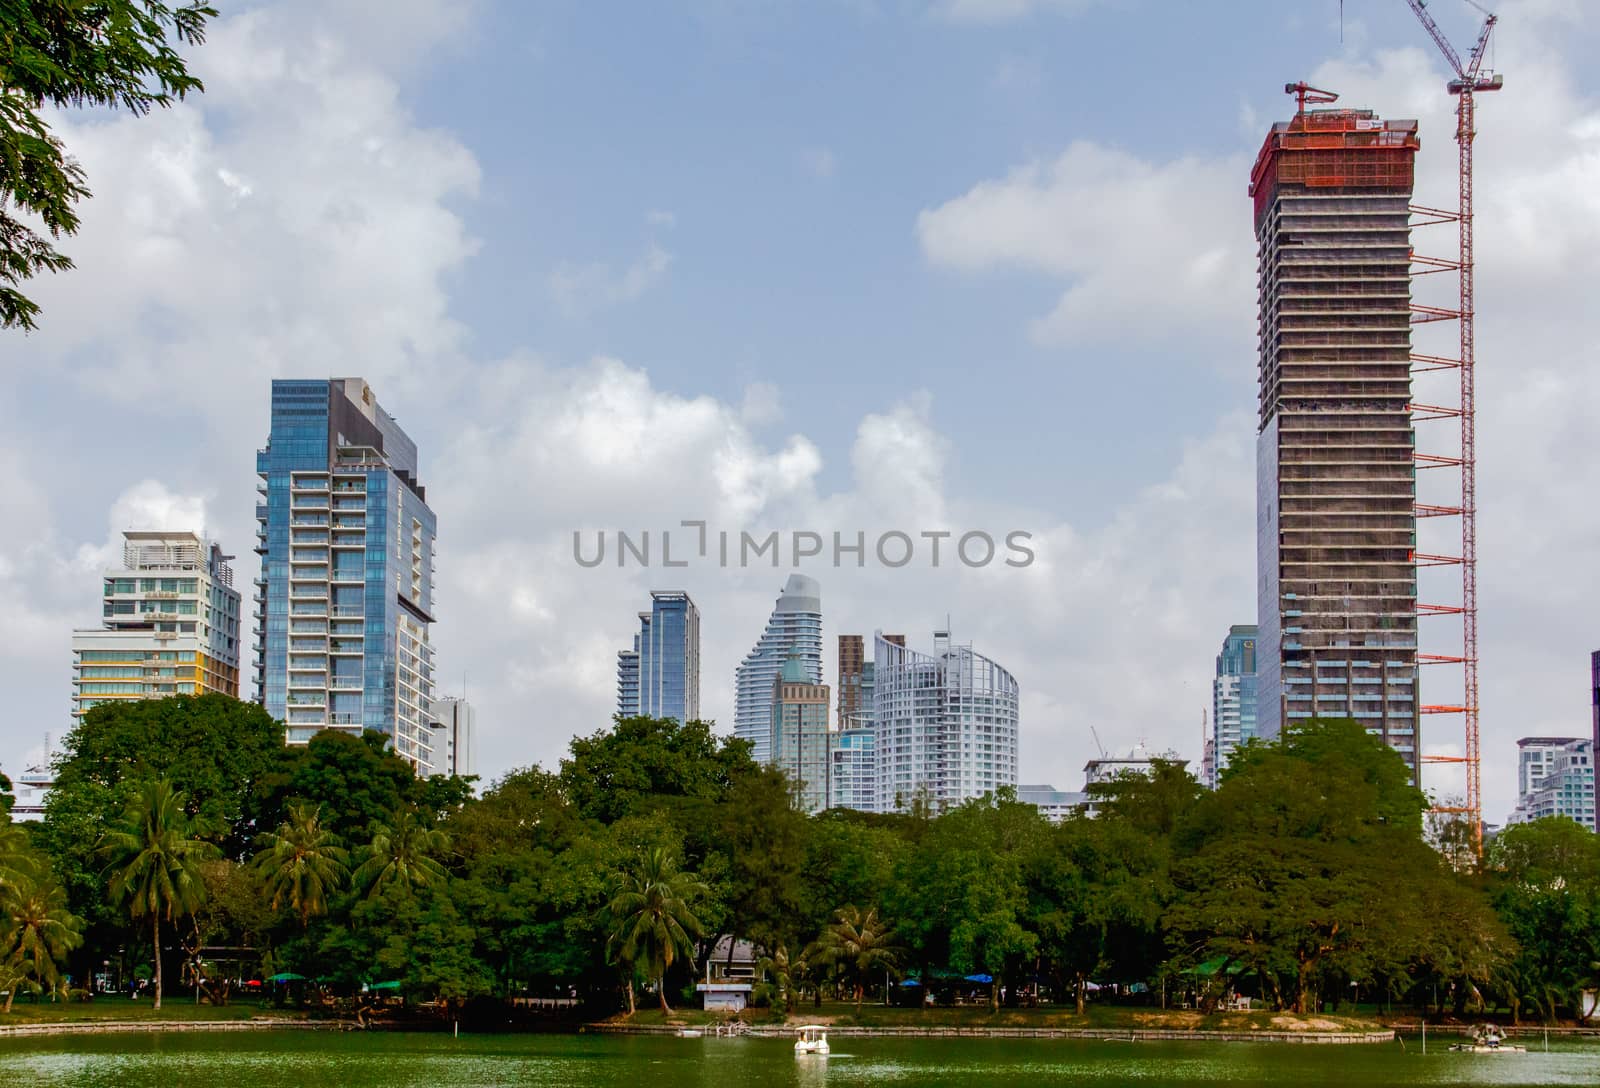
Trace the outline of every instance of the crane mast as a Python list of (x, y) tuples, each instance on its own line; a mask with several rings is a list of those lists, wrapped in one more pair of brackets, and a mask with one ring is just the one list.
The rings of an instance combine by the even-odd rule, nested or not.
[[(1464, 805), (1436, 805), (1436, 811), (1459, 814), (1469, 820), (1476, 853), (1482, 857), (1481, 751), (1480, 747), (1476, 521), (1474, 242), (1473, 231), (1473, 144), (1475, 136), (1475, 93), (1501, 90), (1503, 78), (1483, 70), (1483, 58), (1498, 17), (1469, 0), (1487, 16), (1465, 63), (1427, 10), (1426, 0), (1406, 0), (1456, 76), (1446, 86), (1456, 99), (1459, 188), (1459, 208), (1454, 214), (1427, 208), (1412, 208), (1422, 219), (1420, 225), (1455, 221), (1459, 228), (1459, 307), (1456, 315), (1459, 331), (1459, 353), (1456, 361), (1427, 356), (1414, 356), (1423, 371), (1454, 365), (1459, 375), (1460, 408), (1457, 414), (1460, 425), (1460, 457), (1452, 458), (1418, 454), (1419, 469), (1458, 461), (1461, 477), (1461, 499), (1458, 511), (1438, 506), (1418, 507), (1419, 516), (1453, 512), (1461, 518), (1462, 545), (1460, 557), (1433, 556), (1429, 559), (1459, 562), (1462, 574), (1462, 606), (1419, 606), (1419, 614), (1460, 614), (1462, 621), (1462, 655), (1418, 654), (1419, 663), (1460, 664), (1464, 672), (1461, 705), (1423, 705), (1423, 713), (1463, 715), (1465, 740), (1463, 756), (1424, 756), (1424, 763), (1459, 763), (1465, 765), (1466, 785)], [(1433, 261), (1427, 271), (1436, 271), (1450, 262)]]

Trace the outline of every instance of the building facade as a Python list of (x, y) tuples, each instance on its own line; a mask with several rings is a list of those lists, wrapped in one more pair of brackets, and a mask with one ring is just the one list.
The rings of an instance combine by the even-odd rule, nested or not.
[(964, 645), (953, 642), (948, 631), (935, 631), (933, 655), (918, 654), (879, 635), (875, 637), (874, 729), (878, 771), (877, 805), (880, 811), (905, 811), (921, 796), (939, 811), (1018, 783), (1019, 686), (1008, 671)]
[(1087, 810), (1088, 799), (1085, 793), (1059, 790), (1050, 785), (1022, 785), (1017, 788), (1017, 799), (1020, 803), (1032, 805), (1051, 823), (1058, 824)]
[(1564, 817), (1572, 819), (1588, 829), (1594, 829), (1596, 816), (1595, 746), (1590, 738), (1559, 738), (1537, 737), (1519, 740), (1519, 800), (1515, 810), (1508, 819), (1508, 824), (1523, 823), (1550, 817)]
[(433, 571), (436, 520), (418, 479), (417, 446), (378, 403), (364, 379), (273, 380), (270, 436), (258, 455), (257, 549), (263, 562), (257, 588), (256, 696), (270, 714), (285, 721), (288, 743), (304, 744), (321, 729), (382, 732), (396, 753), (421, 770), (434, 764), (428, 706), (433, 695)]
[[(843, 634), (838, 636), (837, 710), (836, 720), (840, 729), (869, 724), (872, 712), (874, 662), (866, 656), (863, 635)], [(885, 640), (904, 647), (905, 635), (884, 635)]]
[(475, 709), (464, 698), (448, 697), (434, 697), (429, 704), (429, 723), (434, 735), (431, 745), (432, 761), (427, 772), (431, 775), (468, 776), (475, 774)]
[(769, 749), (772, 764), (787, 775), (792, 785), (796, 809), (814, 814), (829, 807), (830, 795), (829, 775), (831, 756), (829, 724), (830, 696), (828, 686), (812, 682), (804, 662), (797, 656), (790, 656), (775, 682), (771, 696)]
[(700, 620), (698, 608), (685, 591), (652, 591), (652, 611), (639, 613), (640, 632), (634, 636), (633, 649), (618, 653), (618, 713), (624, 717), (640, 715), (686, 722), (700, 719)]
[[(1591, 653), (1592, 740), (1593, 750), (1600, 754), (1600, 649)], [(1600, 834), (1600, 811), (1597, 811), (1595, 823), (1591, 826)]]
[(1257, 625), (1232, 625), (1217, 657), (1213, 687), (1212, 732), (1204, 766), (1206, 784), (1213, 789), (1236, 747), (1257, 735), (1257, 689), (1256, 666)]
[(735, 671), (735, 735), (750, 742), (753, 756), (759, 764), (771, 762), (771, 705), (773, 686), (791, 657), (798, 657), (808, 682), (821, 685), (823, 644), (820, 587), (815, 578), (793, 573), (786, 581), (760, 638)]
[(850, 809), (863, 812), (877, 812), (877, 776), (875, 734), (871, 727), (840, 728), (830, 734), (829, 775), (830, 807)]
[(88, 709), (103, 702), (216, 692), (239, 697), (241, 596), (233, 586), (232, 557), (194, 532), (130, 531), (124, 533), (123, 564), (102, 574), (102, 615), (100, 627), (72, 632), (72, 715), (75, 724)]
[(1312, 717), (1352, 717), (1395, 748), (1417, 774), (1418, 752), (1415, 444), (1411, 412), (1410, 207), (1417, 140), (1416, 121), (1382, 120), (1369, 110), (1305, 110), (1270, 131), (1251, 174), (1259, 262), (1258, 607), (1258, 730), (1266, 738), (1275, 737), (1286, 723)]

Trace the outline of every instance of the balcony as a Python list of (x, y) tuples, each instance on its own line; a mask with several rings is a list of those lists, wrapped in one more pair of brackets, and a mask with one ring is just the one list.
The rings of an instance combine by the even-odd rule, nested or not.
[(335, 655), (347, 656), (351, 655), (360, 656), (364, 651), (363, 642), (359, 640), (354, 641), (334, 639), (329, 647), (329, 652)]
[(358, 676), (335, 676), (328, 685), (329, 691), (342, 692), (359, 692), (363, 690), (363, 680)]
[(289, 648), (291, 652), (309, 652), (326, 653), (328, 646), (327, 641), (321, 638), (316, 639), (291, 639)]
[(300, 694), (292, 693), (286, 696), (286, 705), (292, 707), (296, 706), (305, 707), (326, 707), (326, 696), (319, 694), (312, 694), (308, 693)]

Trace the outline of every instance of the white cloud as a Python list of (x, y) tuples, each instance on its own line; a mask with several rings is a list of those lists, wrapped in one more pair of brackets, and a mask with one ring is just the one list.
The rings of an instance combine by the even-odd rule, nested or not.
[(581, 315), (617, 306), (637, 299), (663, 279), (673, 260), (673, 255), (652, 242), (645, 252), (620, 271), (603, 262), (592, 262), (581, 264), (563, 263), (552, 272), (549, 282), (550, 290), (558, 305), (570, 315)]
[(1033, 337), (1046, 343), (1118, 340), (1150, 341), (1193, 340), (1198, 333), (1220, 338), (1236, 346), (1253, 334), (1253, 250), (1249, 202), (1242, 197), (1240, 181), (1249, 164), (1240, 157), (1213, 159), (1187, 158), (1156, 164), (1123, 151), (1076, 141), (1053, 161), (1028, 163), (918, 216), (917, 231), (925, 256), (936, 265), (970, 273), (1018, 267), (1067, 282), (1066, 290), (1052, 311), (1033, 322)]

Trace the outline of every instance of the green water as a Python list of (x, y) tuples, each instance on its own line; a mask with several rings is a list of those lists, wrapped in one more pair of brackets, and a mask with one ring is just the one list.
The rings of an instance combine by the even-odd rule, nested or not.
[(831, 1056), (797, 1058), (786, 1040), (649, 1037), (492, 1036), (285, 1032), (76, 1036), (0, 1040), (0, 1084), (105, 1088), (196, 1086), (339, 1085), (354, 1088), (448, 1088), (452, 1086), (549, 1085), (567, 1088), (673, 1088), (677, 1086), (837, 1088), (886, 1085), (1011, 1086), (1046, 1084), (1164, 1088), (1198, 1084), (1323, 1086), (1600, 1085), (1600, 1045), (1563, 1044), (1521, 1055), (1470, 1056), (1433, 1051), (1423, 1057), (1413, 1044), (1323, 1046), (1215, 1043), (1117, 1043), (1048, 1040), (920, 1039), (838, 1039)]

